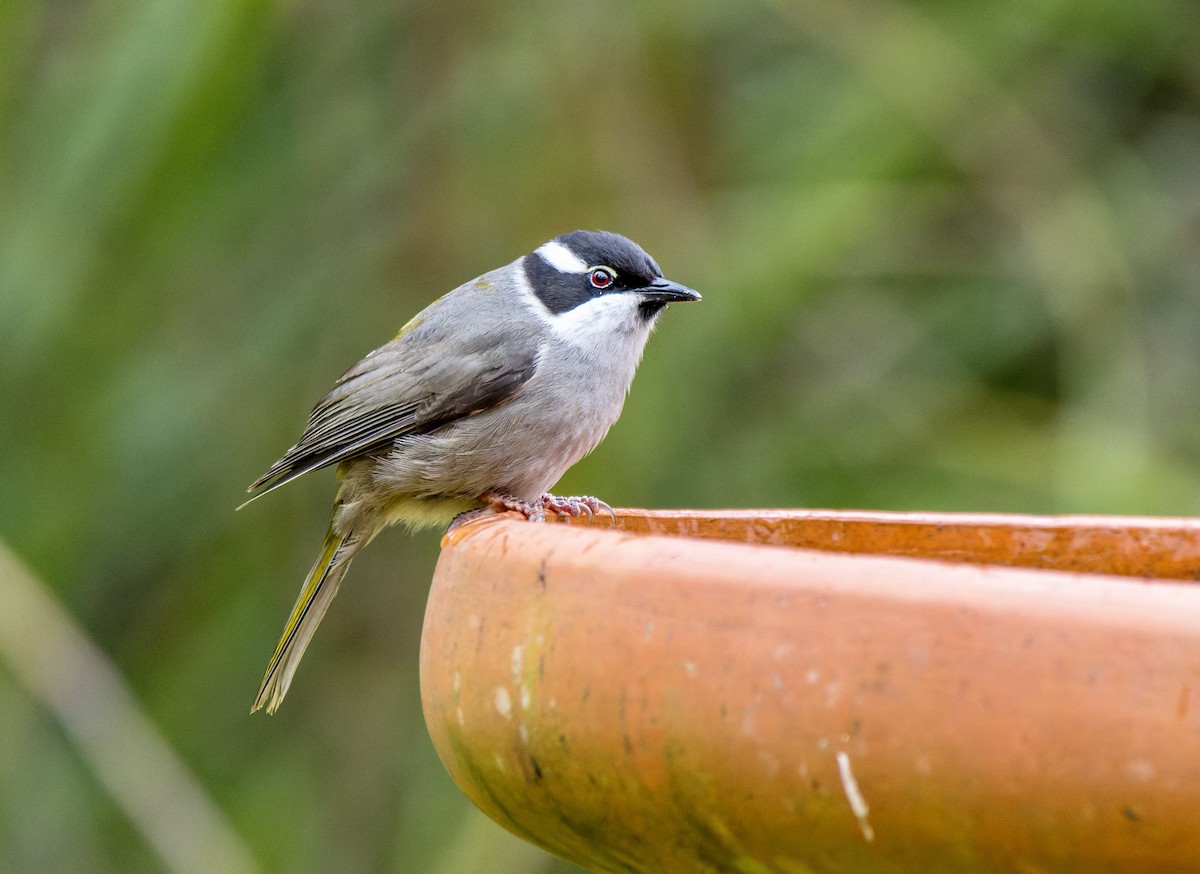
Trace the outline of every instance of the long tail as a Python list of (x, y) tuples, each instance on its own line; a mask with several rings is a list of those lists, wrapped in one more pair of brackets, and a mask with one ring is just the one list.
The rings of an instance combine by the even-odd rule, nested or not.
[(300, 661), (316, 629), (324, 616), (337, 592), (342, 579), (352, 559), (364, 543), (364, 539), (351, 534), (337, 535), (331, 528), (325, 539), (320, 555), (308, 574), (266, 671), (256, 698), (251, 709), (252, 713), (265, 706), (269, 714), (274, 714), (285, 696)]

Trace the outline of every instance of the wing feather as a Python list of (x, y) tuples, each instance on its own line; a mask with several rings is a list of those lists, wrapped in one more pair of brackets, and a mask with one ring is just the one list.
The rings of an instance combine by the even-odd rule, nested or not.
[(403, 436), (426, 433), (510, 400), (535, 373), (538, 359), (537, 346), (527, 331), (507, 330), (493, 322), (490, 331), (475, 337), (450, 340), (449, 336), (413, 331), (372, 352), (339, 379), (332, 390), (314, 407), (300, 440), (247, 489), (262, 495), (308, 472), (380, 449)]

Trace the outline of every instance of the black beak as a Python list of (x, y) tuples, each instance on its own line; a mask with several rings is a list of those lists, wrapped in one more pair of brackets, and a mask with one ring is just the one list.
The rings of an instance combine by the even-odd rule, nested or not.
[(638, 291), (645, 302), (662, 303), (698, 301), (702, 298), (696, 291), (671, 281), (661, 277)]

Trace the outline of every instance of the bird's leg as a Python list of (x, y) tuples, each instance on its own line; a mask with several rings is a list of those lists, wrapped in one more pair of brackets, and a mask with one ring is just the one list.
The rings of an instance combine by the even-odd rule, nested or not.
[(541, 497), (540, 502), (543, 509), (556, 515), (577, 518), (585, 514), (590, 522), (596, 513), (601, 512), (607, 513), (615, 523), (617, 518), (615, 512), (606, 502), (591, 496), (573, 496), (569, 497), (557, 496), (547, 493)]
[(480, 500), (486, 504), (484, 510), (489, 510), (494, 513), (513, 511), (520, 513), (528, 520), (540, 522), (545, 520), (544, 510), (541, 502), (529, 502), (500, 492), (488, 491), (480, 496)]
[(484, 506), (459, 513), (450, 523), (447, 533), (478, 519), (511, 511), (519, 513), (527, 519), (534, 521), (544, 521), (544, 514), (540, 503), (527, 502), (499, 492), (491, 491), (481, 494), (478, 499)]

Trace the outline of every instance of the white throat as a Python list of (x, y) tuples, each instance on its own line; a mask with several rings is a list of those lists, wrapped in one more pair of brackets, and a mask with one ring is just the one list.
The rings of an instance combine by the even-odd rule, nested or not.
[(586, 352), (598, 355), (628, 355), (630, 350), (636, 350), (636, 360), (640, 358), (641, 350), (649, 336), (654, 323), (638, 312), (640, 297), (633, 293), (610, 293), (596, 296), (567, 311), (549, 316), (552, 332), (560, 339)]

